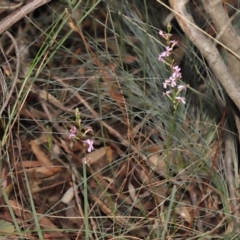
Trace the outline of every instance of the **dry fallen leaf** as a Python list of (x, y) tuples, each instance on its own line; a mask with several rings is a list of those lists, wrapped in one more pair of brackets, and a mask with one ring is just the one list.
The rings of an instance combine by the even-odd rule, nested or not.
[(105, 174), (106, 173), (109, 176), (110, 173), (107, 173), (107, 171), (106, 166), (108, 166), (115, 158), (116, 157), (111, 147), (107, 146), (108, 147), (104, 147), (97, 149), (89, 154), (87, 156), (83, 161), (84, 163), (86, 159), (86, 163), (90, 166), (92, 172), (99, 172), (104, 169), (106, 170)]
[(41, 167), (39, 167), (28, 169), (25, 170), (27, 174), (33, 176), (33, 177), (42, 178), (49, 177), (53, 175), (61, 170), (61, 166), (54, 166), (53, 164), (43, 151), (42, 152), (41, 148), (38, 143), (40, 143), (39, 142), (38, 138), (37, 140), (32, 140), (30, 143), (32, 150), (36, 157)]
[(53, 146), (50, 159), (52, 160), (55, 159), (59, 159), (59, 157), (61, 153), (61, 149), (59, 145), (58, 144), (54, 144), (54, 146)]
[(61, 170), (63, 168), (60, 166), (50, 166), (46, 167), (40, 167), (28, 169), (25, 170), (27, 175), (32, 177), (39, 178), (44, 178), (52, 176)]
[(52, 162), (49, 159), (44, 152), (43, 152), (38, 144), (37, 145), (35, 140), (32, 140), (30, 143), (31, 147), (33, 152), (37, 158), (38, 161), (40, 162), (41, 166), (53, 166)]
[(133, 185), (129, 182), (128, 185), (128, 191), (131, 198), (133, 202), (134, 204), (135, 202), (137, 197), (136, 196), (136, 190)]
[(72, 187), (70, 187), (65, 193), (61, 199), (61, 203), (62, 202), (66, 204), (68, 204), (73, 200), (74, 196), (74, 188)]
[(139, 177), (143, 184), (145, 184), (150, 183), (150, 178), (143, 169), (140, 169), (139, 172)]
[(96, 150), (92, 152), (87, 155), (87, 159), (86, 160), (89, 165), (90, 165), (96, 162), (103, 157), (106, 153), (106, 148), (104, 147), (97, 149)]
[(192, 209), (190, 201), (186, 200), (182, 200), (184, 201), (181, 201), (175, 209), (176, 213), (180, 215), (184, 220), (190, 224), (192, 220), (192, 218), (189, 212), (191, 211), (189, 210), (193, 210)]
[(161, 176), (162, 174), (162, 172), (166, 174), (167, 174), (167, 168), (166, 164), (163, 157), (162, 159), (159, 154), (153, 154), (153, 155), (149, 157), (149, 162), (146, 163), (151, 167), (151, 169), (154, 171), (160, 174)]
[(66, 217), (73, 223), (77, 224), (79, 227), (82, 226), (83, 222), (83, 220), (80, 216), (79, 213), (76, 209), (76, 202), (74, 198), (72, 201), (67, 204), (66, 211)]

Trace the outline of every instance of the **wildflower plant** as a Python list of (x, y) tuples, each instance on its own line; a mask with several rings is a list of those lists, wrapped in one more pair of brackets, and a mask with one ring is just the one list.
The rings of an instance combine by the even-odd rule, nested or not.
[[(93, 140), (86, 138), (86, 136), (90, 131), (92, 134), (92, 128), (88, 126), (86, 127), (82, 126), (80, 115), (80, 112), (78, 108), (76, 108), (75, 113), (77, 127), (75, 126), (71, 128), (68, 135), (69, 139), (72, 139), (82, 141), (82, 142), (87, 148), (87, 152), (89, 153), (93, 151), (93, 149), (94, 151)], [(86, 239), (89, 239), (89, 231), (88, 214), (89, 210), (88, 195), (88, 193), (87, 174), (86, 165), (89, 159), (86, 155), (83, 159), (83, 186), (84, 206), (84, 213), (85, 217), (84, 219), (86, 235)]]
[[(169, 154), (171, 147), (172, 138), (174, 133), (176, 120), (177, 118), (177, 112), (178, 108), (181, 108), (179, 106), (183, 105), (183, 107), (186, 103), (186, 100), (184, 96), (181, 95), (184, 90), (186, 90), (186, 86), (180, 83), (178, 82), (180, 82), (182, 78), (181, 69), (178, 65), (176, 65), (172, 56), (172, 52), (174, 48), (179, 43), (175, 40), (171, 40), (171, 25), (168, 25), (167, 29), (167, 33), (160, 31), (159, 34), (162, 37), (166, 40), (167, 46), (165, 47), (165, 51), (160, 54), (158, 58), (160, 62), (168, 65), (170, 69), (171, 76), (163, 82), (163, 88), (165, 91), (163, 95), (168, 98), (172, 102), (173, 106), (173, 116), (170, 131), (167, 142), (166, 157), (167, 155), (166, 162), (167, 168), (169, 174), (170, 164), (170, 154)], [(183, 110), (183, 108), (180, 109)]]

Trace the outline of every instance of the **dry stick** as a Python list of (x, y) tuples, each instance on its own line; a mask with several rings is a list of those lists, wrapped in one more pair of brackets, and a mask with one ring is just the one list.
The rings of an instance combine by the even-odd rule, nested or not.
[(26, 5), (17, 10), (12, 13), (7, 17), (0, 22), (0, 35), (7, 30), (14, 24), (23, 18), (24, 16), (33, 11), (39, 7), (51, 1), (52, 0), (34, 0), (32, 1)]
[(202, 0), (205, 11), (209, 14), (216, 30), (219, 35), (221, 32), (220, 38), (223, 43), (224, 44), (235, 53), (239, 55), (240, 55), (240, 38), (236, 31), (231, 23), (231, 19), (229, 18), (228, 14), (224, 9), (222, 4), (223, 0)]
[[(10, 90), (8, 94), (7, 92), (6, 99), (4, 101), (0, 110), (0, 116), (1, 118), (2, 114), (6, 107), (11, 97), (17, 82), (18, 78), (19, 71), (20, 67), (20, 56), (19, 51), (16, 40), (15, 39), (7, 30), (6, 32), (5, 32), (12, 41), (14, 45), (16, 54), (16, 71), (14, 79)], [(2, 78), (1, 81), (4, 81)]]

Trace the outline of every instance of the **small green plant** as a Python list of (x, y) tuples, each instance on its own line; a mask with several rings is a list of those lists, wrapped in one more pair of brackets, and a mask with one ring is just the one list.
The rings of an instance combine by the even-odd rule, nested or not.
[(186, 86), (178, 83), (181, 79), (182, 78), (181, 69), (178, 65), (176, 65), (172, 56), (172, 52), (173, 48), (179, 43), (175, 40), (171, 40), (171, 25), (168, 25), (167, 30), (167, 34), (162, 31), (159, 32), (160, 36), (164, 38), (166, 40), (167, 44), (165, 51), (160, 54), (158, 60), (159, 58), (159, 61), (169, 65), (172, 75), (167, 79), (163, 82), (163, 88), (167, 90), (165, 92), (163, 95), (169, 98), (173, 105), (173, 116), (170, 131), (167, 142), (167, 148), (166, 150), (167, 154), (166, 163), (168, 171), (168, 175), (169, 175), (170, 163), (170, 156), (169, 156), (171, 140), (174, 133), (177, 114), (177, 110), (179, 106), (179, 104), (184, 104), (186, 103), (186, 99), (182, 96), (181, 97), (181, 92), (186, 89)]
[[(89, 153), (93, 151), (94, 149), (93, 144), (93, 140), (87, 139), (84, 140), (84, 139), (87, 134), (87, 133), (92, 132), (92, 128), (88, 126), (89, 127), (86, 127), (82, 126), (80, 115), (80, 112), (78, 108), (76, 108), (75, 113), (77, 127), (75, 126), (70, 129), (69, 138), (70, 139), (78, 140), (83, 142), (83, 144), (87, 146), (87, 152)], [(84, 189), (83, 193), (84, 197), (84, 213), (85, 219), (84, 217), (85, 229), (85, 239), (89, 239), (89, 223), (88, 216), (89, 212), (88, 195), (87, 175), (86, 166), (88, 158), (86, 155), (83, 159), (83, 181)]]

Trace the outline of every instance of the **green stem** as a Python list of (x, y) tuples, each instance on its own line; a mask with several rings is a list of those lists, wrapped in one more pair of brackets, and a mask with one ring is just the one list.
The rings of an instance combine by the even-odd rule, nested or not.
[(89, 240), (90, 238), (89, 228), (88, 215), (88, 195), (87, 182), (86, 165), (87, 164), (83, 163), (83, 174), (84, 190), (84, 215), (85, 231), (85, 240)]
[(170, 178), (170, 149), (172, 141), (175, 128), (176, 118), (177, 106), (174, 106), (174, 113), (173, 111), (174, 116), (173, 116), (170, 129), (170, 133), (167, 140), (167, 147), (166, 152), (167, 156), (166, 160), (167, 172), (167, 177)]

